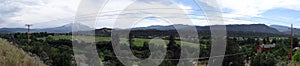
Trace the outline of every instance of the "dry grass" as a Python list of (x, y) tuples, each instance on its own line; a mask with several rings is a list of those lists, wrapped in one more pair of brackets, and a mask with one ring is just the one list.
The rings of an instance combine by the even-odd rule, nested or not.
[(287, 66), (300, 66), (300, 62), (292, 62)]
[(2, 39), (0, 39), (0, 66), (45, 66), (42, 62), (35, 60), (31, 57), (28, 55), (23, 51), (13, 46), (6, 41)]

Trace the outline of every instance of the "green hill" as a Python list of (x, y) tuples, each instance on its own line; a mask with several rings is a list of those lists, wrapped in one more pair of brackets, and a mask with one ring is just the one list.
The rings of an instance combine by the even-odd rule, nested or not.
[(11, 45), (6, 41), (2, 39), (0, 39), (0, 66), (45, 66), (42, 62), (35, 60), (31, 57), (28, 55), (23, 51), (22, 50), (15, 47)]

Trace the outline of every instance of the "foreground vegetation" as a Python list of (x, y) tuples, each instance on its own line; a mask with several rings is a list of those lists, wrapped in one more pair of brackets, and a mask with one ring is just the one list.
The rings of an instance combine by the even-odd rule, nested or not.
[[(298, 65), (299, 60), (296, 59), (300, 57), (300, 52), (296, 52), (297, 50), (294, 51), (293, 59), (292, 61), (287, 58), (288, 53), (290, 48), (290, 38), (284, 37), (227, 37), (227, 45), (224, 60), (222, 66), (242, 66), (246, 65), (257, 66), (264, 66), (287, 65), (289, 64)], [(31, 37), (32, 40), (30, 45), (27, 44), (27, 34), (23, 33), (18, 33), (14, 34), (6, 34), (0, 35), (0, 37), (4, 38), (11, 42), (13, 42), (23, 49), (28, 53), (32, 53), (32, 54), (37, 56), (46, 64), (52, 66), (71, 66), (76, 65), (73, 53), (71, 35), (69, 34), (64, 34), (42, 33), (33, 33)], [(177, 65), (180, 55), (180, 45), (186, 46), (190, 49), (198, 49), (201, 53), (197, 54), (202, 58), (196, 59), (190, 59), (190, 61), (199, 61), (200, 65), (206, 65), (210, 55), (211, 42), (210, 37), (204, 36), (199, 37), (199, 43), (194, 43), (190, 41), (183, 41), (183, 43), (180, 43), (181, 39), (178, 39), (176, 35), (171, 35), (165, 36), (164, 40), (167, 45), (167, 50), (167, 54), (160, 66), (172, 66)], [(95, 39), (98, 53), (101, 61), (108, 66), (124, 66), (117, 58), (112, 47), (112, 42), (110, 36), (97, 36)], [(151, 54), (149, 49), (149, 45), (150, 38), (143, 38), (144, 36), (137, 37), (133, 36), (128, 38), (120, 38), (121, 42), (119, 43), (123, 46), (128, 46), (131, 48), (133, 54), (140, 59), (144, 59), (148, 58)], [(269, 50), (271, 52), (260, 52), (262, 53), (257, 52), (257, 47), (262, 44), (276, 44), (276, 47)], [(296, 38), (294, 38), (294, 47), (298, 47), (299, 40)], [(82, 57), (89, 56), (87, 55), (82, 55)], [(195, 47), (200, 46), (200, 49)], [(188, 50), (183, 52), (189, 52)], [(196, 53), (192, 53), (190, 54), (194, 54)], [(154, 44), (159, 45), (161, 44)], [(172, 59), (174, 60), (167, 60)], [(161, 47), (157, 46), (155, 47)]]
[(34, 59), (27, 54), (21, 49), (15, 47), (10, 44), (6, 41), (2, 39), (0, 39), (0, 54), (1, 52), (0, 57), (0, 66), (45, 66), (41, 61)]

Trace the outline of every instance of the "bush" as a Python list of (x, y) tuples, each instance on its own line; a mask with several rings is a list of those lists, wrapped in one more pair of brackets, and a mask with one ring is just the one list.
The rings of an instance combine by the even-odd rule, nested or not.
[(297, 51), (296, 52), (293, 56), (292, 59), (294, 62), (300, 62), (300, 50), (299, 50)]

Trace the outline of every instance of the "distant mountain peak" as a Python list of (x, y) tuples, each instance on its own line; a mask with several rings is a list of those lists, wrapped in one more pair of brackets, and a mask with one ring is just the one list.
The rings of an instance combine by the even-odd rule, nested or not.
[[(225, 25), (227, 31), (246, 32), (251, 32), (268, 33), (282, 33), (286, 34), (290, 33), (289, 29), (290, 28), (286, 26), (274, 25), (268, 26), (264, 24), (232, 24), (230, 25)], [(52, 28), (36, 29), (31, 29), (32, 32), (41, 32), (58, 33), (68, 33), (74, 31), (87, 31), (94, 30), (94, 29), (89, 27), (89, 26), (83, 24), (77, 23), (71, 23), (61, 26)], [(188, 25), (180, 24), (175, 24), (173, 25), (154, 25), (146, 27), (142, 27), (130, 28), (133, 30), (176, 30), (180, 29), (179, 30), (183, 29), (184, 30), (188, 30), (193, 29), (190, 27), (194, 27), (199, 31), (205, 30), (203, 31), (210, 30), (210, 29), (211, 26), (221, 26), (219, 25), (203, 26)], [(25, 28), (0, 28), (0, 33), (10, 33), (23, 32), (27, 32), (27, 29)], [(100, 29), (96, 29), (96, 31), (104, 33), (106, 32), (110, 32), (112, 30), (124, 30), (122, 29), (116, 29), (106, 28), (102, 28)], [(295, 34), (300, 34), (300, 30), (298, 29), (296, 29), (295, 32)], [(72, 26), (74, 25), (75, 27)]]
[(274, 28), (281, 32), (290, 31), (290, 27), (286, 26), (278, 25), (270, 25), (270, 27)]
[(71, 23), (67, 24), (60, 27), (72, 27), (73, 25), (76, 26), (83, 26), (91, 28), (91, 27), (88, 26), (80, 23)]
[(66, 33), (74, 31), (87, 31), (92, 30), (94, 29), (86, 25), (79, 23), (71, 23), (58, 27), (53, 28), (41, 29), (45, 31), (46, 29), (46, 32), (55, 32), (62, 33)]

